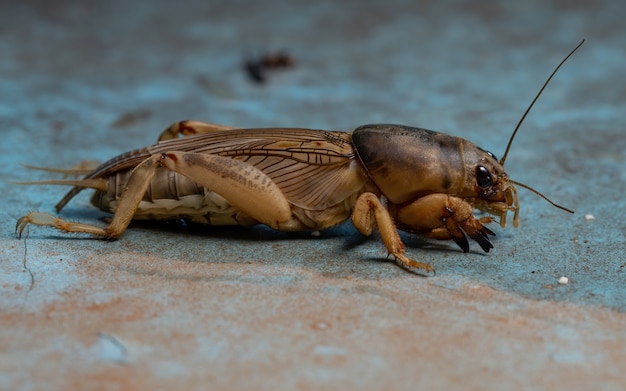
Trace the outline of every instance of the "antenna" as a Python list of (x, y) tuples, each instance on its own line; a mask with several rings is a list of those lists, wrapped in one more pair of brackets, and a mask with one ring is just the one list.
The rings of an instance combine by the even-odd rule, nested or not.
[(499, 163), (503, 167), (508, 154), (513, 141), (522, 123), (531, 109), (553, 77), (560, 68), (569, 58), (585, 41), (584, 38), (559, 64), (551, 74), (545, 82), (535, 97), (530, 104), (517, 124), (510, 138), (505, 151)]
[(551, 200), (546, 196), (533, 188), (520, 182), (514, 181), (515, 180), (511, 180), (509, 181), (516, 185), (526, 189), (534, 193), (539, 196), (545, 200), (553, 206), (560, 209), (573, 214), (575, 212), (574, 211), (558, 204), (557, 204)]

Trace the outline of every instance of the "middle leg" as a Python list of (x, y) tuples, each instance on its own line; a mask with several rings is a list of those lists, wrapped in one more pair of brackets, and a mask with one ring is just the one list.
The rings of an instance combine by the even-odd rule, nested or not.
[(369, 236), (377, 225), (383, 241), (383, 242), (391, 255), (393, 255), (398, 264), (407, 269), (414, 272), (424, 271), (428, 273), (435, 273), (435, 269), (430, 264), (416, 261), (405, 256), (405, 249), (394, 223), (389, 213), (377, 196), (372, 193), (367, 192), (360, 195), (355, 204), (352, 219), (354, 225), (362, 234)]

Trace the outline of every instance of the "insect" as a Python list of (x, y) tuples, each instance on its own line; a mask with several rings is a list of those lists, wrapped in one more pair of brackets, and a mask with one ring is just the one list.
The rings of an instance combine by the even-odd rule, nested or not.
[(257, 59), (250, 59), (245, 61), (244, 66), (247, 73), (252, 80), (257, 83), (263, 83), (267, 80), (266, 73), (267, 70), (272, 70), (286, 68), (290, 68), (295, 66), (295, 60), (290, 54), (285, 51), (279, 51), (279, 52), (267, 54)]
[[(274, 229), (287, 231), (318, 230), (334, 226), (350, 218), (358, 231), (369, 236), (377, 226), (384, 245), (400, 266), (417, 273), (435, 273), (430, 264), (409, 258), (397, 230), (444, 240), (452, 240), (465, 252), (469, 251), (469, 238), (477, 242), (486, 253), (493, 248), (490, 237), (496, 234), (485, 226), (499, 218), (500, 226), (505, 227), (507, 212), (513, 212), (513, 226), (519, 225), (519, 206), (516, 185), (534, 192), (556, 207), (572, 213), (569, 209), (556, 204), (534, 189), (510, 179), (504, 170), (504, 164), (514, 138), (522, 122), (542, 92), (564, 62), (583, 44), (584, 40), (565, 57), (548, 78), (519, 121), (500, 161), (491, 153), (462, 138), (424, 129), (398, 125), (366, 125), (356, 128), (352, 133), (294, 128), (242, 129), (194, 121), (177, 122), (164, 131), (155, 145), (122, 154), (100, 165), (81, 179), (68, 179), (21, 183), (67, 185), (74, 186), (56, 206), (57, 213), (84, 188), (96, 189), (91, 202), (102, 210), (114, 214), (107, 228), (65, 220), (47, 213), (35, 211), (17, 219), (16, 230), (20, 236), (29, 224), (52, 227), (62, 231), (86, 233), (114, 239), (122, 235), (132, 219), (143, 220), (185, 219), (192, 222), (215, 225), (249, 225), (264, 224)], [(488, 214), (479, 218), (474, 215), (475, 209)], [(67, 173), (80, 171), (60, 170)]]

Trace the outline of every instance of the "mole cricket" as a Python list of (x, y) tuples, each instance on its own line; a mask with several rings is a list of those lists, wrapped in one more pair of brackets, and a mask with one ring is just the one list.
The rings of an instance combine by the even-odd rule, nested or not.
[[(494, 247), (488, 237), (496, 235), (486, 225), (498, 218), (501, 226), (505, 228), (507, 212), (513, 212), (513, 226), (519, 225), (519, 204), (516, 186), (530, 190), (558, 208), (573, 213), (530, 187), (511, 179), (504, 170), (505, 161), (520, 125), (552, 78), (568, 58), (583, 44), (584, 39), (559, 64), (545, 82), (519, 121), (500, 160), (493, 154), (460, 137), (409, 126), (381, 124), (361, 126), (350, 132), (289, 128), (244, 129), (195, 121), (178, 121), (162, 132), (156, 144), (119, 155), (89, 171), (82, 169), (54, 170), (30, 166), (26, 167), (70, 174), (84, 174), (83, 178), (17, 183), (32, 185), (69, 185), (74, 187), (56, 204), (57, 213), (84, 188), (96, 189), (91, 202), (100, 209), (114, 215), (106, 228), (66, 220), (44, 212), (33, 211), (17, 219), (16, 230), (20, 236), (29, 224), (52, 227), (64, 232), (88, 233), (110, 239), (119, 238), (132, 220), (162, 220), (183, 219), (190, 222), (214, 225), (267, 225), (273, 229), (286, 231), (319, 230), (337, 225), (350, 218), (358, 231), (370, 236), (376, 227), (388, 252), (400, 266), (419, 274), (435, 273), (435, 269), (428, 263), (414, 260), (406, 255), (398, 230), (442, 240), (452, 240), (465, 252), (469, 251), (468, 237), (478, 243), (486, 253)], [(473, 210), (484, 212), (487, 216), (476, 217)]]

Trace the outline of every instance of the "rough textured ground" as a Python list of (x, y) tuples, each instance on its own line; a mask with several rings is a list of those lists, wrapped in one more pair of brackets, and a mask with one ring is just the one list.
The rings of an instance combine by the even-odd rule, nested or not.
[[(624, 6), (616, 2), (502, 2), (479, 7), (475, 2), (344, 1), (340, 7), (332, 2), (240, 2), (126, 2), (33, 1), (1, 7), (0, 18), (0, 124), (2, 129), (0, 187), (0, 389), (22, 390), (41, 389), (456, 389), (624, 389), (626, 385), (626, 272), (624, 207), (625, 177), (624, 107), (626, 103)], [(424, 127), (465, 137), (501, 156), (514, 125), (551, 70), (584, 37), (588, 41), (561, 70), (526, 121), (507, 160), (507, 173), (577, 211), (571, 216), (520, 188), (521, 228), (497, 229), (494, 252), (463, 254), (452, 244), (404, 236), (410, 256), (433, 263), (439, 273), (433, 278), (418, 278), (385, 261), (385, 249), (376, 238), (364, 240), (348, 223), (320, 235), (274, 233), (266, 229), (201, 229), (171, 225), (133, 225), (120, 240), (111, 243), (32, 227), (26, 240), (17, 240), (13, 231), (16, 218), (34, 209), (50, 212), (67, 189), (19, 187), (7, 181), (45, 179), (52, 175), (26, 170), (19, 163), (66, 168), (86, 159), (102, 161), (124, 151), (154, 143), (160, 131), (173, 121), (190, 118), (245, 127), (291, 126), (345, 130), (367, 123), (391, 122)], [(271, 74), (265, 86), (252, 83), (241, 69), (243, 58), (285, 48), (298, 60), (295, 69)], [(61, 213), (67, 218), (97, 224), (102, 216), (82, 195)], [(567, 286), (556, 283), (560, 276), (570, 277)]]

